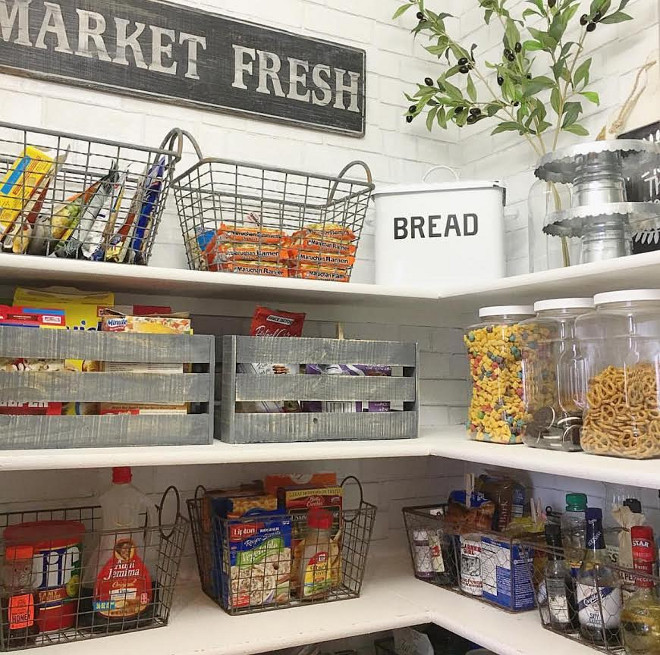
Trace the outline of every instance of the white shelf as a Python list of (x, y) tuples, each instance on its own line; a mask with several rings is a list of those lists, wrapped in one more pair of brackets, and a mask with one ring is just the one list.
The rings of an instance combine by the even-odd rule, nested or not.
[(0, 451), (0, 471), (19, 470), (39, 470), (125, 466), (161, 466), (331, 460), (374, 458), (437, 456), (455, 460), (585, 479), (658, 489), (660, 485), (660, 462), (653, 460), (640, 461), (575, 453), (567, 453), (528, 448), (523, 445), (502, 445), (469, 441), (462, 426), (450, 428), (423, 429), (420, 438), (408, 440), (232, 445), (217, 441), (210, 446), (186, 446), (86, 449)]
[(476, 283), (459, 283), (438, 289), (393, 287), (355, 283), (341, 283), (277, 278), (165, 268), (122, 265), (0, 253), (0, 277), (12, 283), (43, 285), (67, 285), (90, 289), (153, 295), (252, 301), (286, 302), (298, 304), (371, 306), (383, 308), (416, 309), (433, 307), (469, 311), (486, 304), (530, 302), (539, 298), (583, 295), (587, 296), (602, 291), (655, 286), (660, 274), (660, 251), (600, 262)]
[(109, 655), (119, 652), (129, 655), (156, 653), (160, 655), (245, 655), (432, 622), (444, 627), (502, 655), (534, 654), (539, 655), (589, 655), (592, 650), (544, 630), (536, 611), (513, 614), (416, 580), (411, 576), (407, 552), (400, 552), (399, 556), (375, 560), (368, 573), (360, 599), (234, 617), (228, 616), (199, 591), (189, 589), (181, 594), (173, 609), (170, 624), (165, 628), (95, 640), (50, 647), (49, 655), (86, 655), (93, 650), (96, 655)]

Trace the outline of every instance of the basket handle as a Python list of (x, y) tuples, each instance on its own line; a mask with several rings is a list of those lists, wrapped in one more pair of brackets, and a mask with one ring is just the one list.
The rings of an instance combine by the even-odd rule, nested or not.
[(174, 150), (174, 163), (169, 168), (170, 179), (173, 177), (175, 165), (182, 159), (184, 140), (186, 137), (192, 145), (200, 161), (203, 157), (201, 149), (196, 139), (187, 131), (180, 128), (174, 128), (167, 133), (161, 144), (160, 149)]
[[(360, 481), (356, 476), (351, 475), (344, 478), (340, 484), (343, 489), (347, 482), (351, 481), (358, 485), (360, 496), (360, 501), (358, 506), (358, 510), (361, 509), (364, 502), (364, 494), (362, 485)], [(350, 523), (354, 522), (357, 517), (357, 513), (353, 517), (349, 519), (344, 516), (344, 523)]]
[(328, 203), (332, 202), (339, 182), (351, 168), (358, 166), (363, 168), (366, 175), (367, 181), (370, 185), (373, 184), (373, 177), (370, 168), (364, 161), (359, 160), (355, 160), (348, 163), (339, 173), (333, 185), (328, 198)]
[(178, 489), (174, 486), (170, 485), (163, 494), (159, 505), (158, 506), (158, 526), (161, 537), (166, 541), (170, 539), (175, 529), (175, 525), (166, 536), (163, 530), (163, 524), (162, 515), (167, 497), (171, 492), (175, 495), (176, 505), (175, 524), (181, 516), (180, 510), (181, 508), (181, 501)]
[(422, 178), (422, 182), (426, 182), (430, 174), (438, 170), (445, 170), (451, 172), (454, 177), (455, 181), (459, 181), (460, 177), (456, 170), (448, 166), (444, 165), (439, 165), (429, 168), (425, 173)]

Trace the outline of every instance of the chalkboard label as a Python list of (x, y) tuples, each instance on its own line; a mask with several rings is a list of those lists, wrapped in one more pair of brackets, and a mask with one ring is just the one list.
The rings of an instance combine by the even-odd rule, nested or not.
[(0, 71), (41, 78), (63, 83), (215, 110), (226, 110), (363, 137), (365, 124), (365, 51), (159, 1), (145, 0), (0, 0)]

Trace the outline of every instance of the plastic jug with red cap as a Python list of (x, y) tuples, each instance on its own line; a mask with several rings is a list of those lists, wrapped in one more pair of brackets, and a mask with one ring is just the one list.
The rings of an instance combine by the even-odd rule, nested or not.
[(96, 564), (96, 575), (94, 587), (93, 606), (95, 614), (95, 624), (106, 622), (116, 622), (125, 628), (127, 621), (146, 616), (153, 599), (153, 587), (151, 574), (148, 567), (149, 529), (155, 526), (155, 507), (148, 497), (131, 483), (132, 475), (130, 467), (114, 467), (112, 477), (112, 486), (98, 499), (102, 509), (103, 527)]

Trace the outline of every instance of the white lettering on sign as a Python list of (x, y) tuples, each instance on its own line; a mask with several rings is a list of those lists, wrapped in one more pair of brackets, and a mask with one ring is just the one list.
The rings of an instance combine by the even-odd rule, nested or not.
[(106, 22), (104, 16), (96, 12), (77, 9), (79, 19), (78, 48), (75, 55), (91, 58), (93, 57), (90, 46), (90, 40), (93, 41), (98, 58), (103, 61), (111, 61), (102, 36), (106, 28)]
[(73, 54), (69, 44), (68, 38), (60, 6), (54, 3), (44, 1), (45, 13), (40, 30), (35, 43), (35, 47), (42, 49), (47, 49), (48, 47), (45, 42), (45, 38), (47, 34), (54, 34), (57, 38), (57, 44), (55, 47), (55, 51), (69, 54)]
[(116, 35), (116, 54), (113, 63), (128, 66), (129, 63), (126, 57), (126, 49), (130, 47), (136, 67), (143, 69), (149, 68), (145, 62), (141, 46), (138, 39), (146, 27), (144, 23), (136, 22), (134, 31), (128, 35), (128, 27), (131, 22), (126, 19), (115, 17)]
[(29, 0), (16, 0), (10, 12), (5, 2), (0, 2), (0, 32), (5, 43), (10, 41), (14, 24), (18, 21), (16, 38), (13, 42), (19, 45), (28, 46), (33, 46), (29, 39), (28, 22), (28, 10)]

